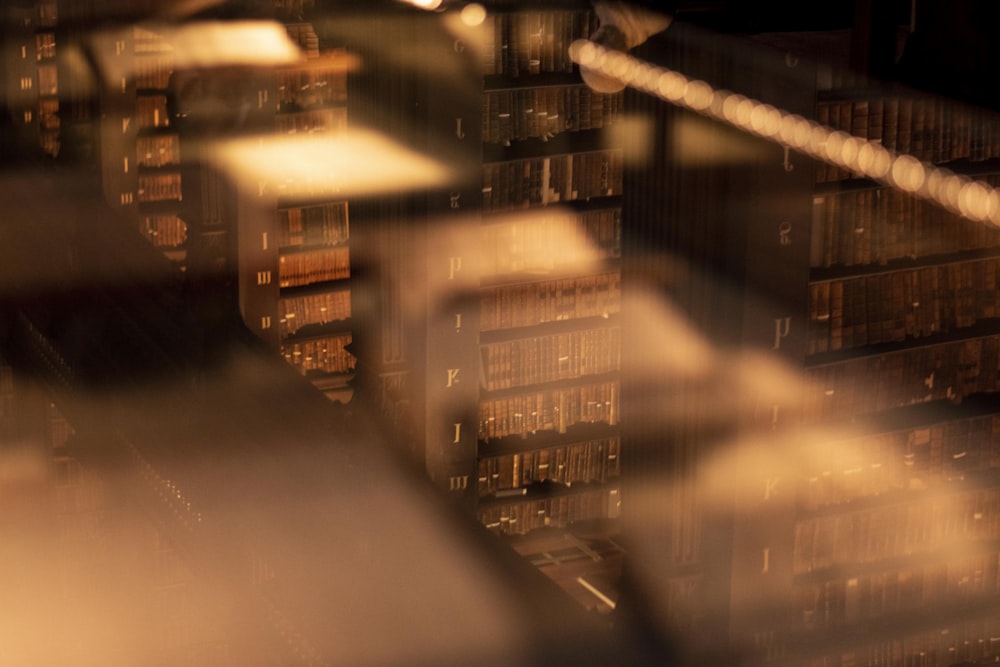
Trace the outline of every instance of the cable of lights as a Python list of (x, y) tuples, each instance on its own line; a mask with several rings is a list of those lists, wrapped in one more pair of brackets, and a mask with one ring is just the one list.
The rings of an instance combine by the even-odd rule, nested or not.
[(896, 153), (887, 149), (878, 142), (860, 138), (731, 91), (715, 89), (704, 81), (688, 78), (679, 72), (635, 58), (624, 52), (612, 50), (585, 39), (579, 39), (570, 46), (569, 53), (572, 60), (581, 67), (592, 70), (673, 104), (709, 117), (806, 155), (938, 204), (951, 212), (971, 220), (1000, 226), (1000, 193), (991, 185), (920, 160), (912, 155)]

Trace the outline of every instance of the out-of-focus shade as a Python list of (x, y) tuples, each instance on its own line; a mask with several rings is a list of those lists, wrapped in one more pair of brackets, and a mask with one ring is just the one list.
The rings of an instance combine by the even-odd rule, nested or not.
[(408, 4), (421, 9), (430, 10), (434, 10), (441, 6), (442, 2), (441, 0), (401, 0), (404, 4)]
[(352, 196), (430, 188), (444, 183), (452, 177), (451, 170), (443, 164), (374, 132), (358, 130), (351, 130), (331, 136), (286, 137), (274, 135), (242, 137), (209, 144), (204, 156), (232, 175), (235, 181), (252, 184), (260, 195), (309, 197), (331, 195)]
[(232, 67), (264, 67), (296, 64), (302, 60), (302, 52), (289, 37), (283, 25), (272, 21), (234, 21), (230, 22), (195, 22), (177, 26), (145, 25), (96, 34), (93, 43), (94, 54), (107, 85), (116, 87), (122, 79), (132, 80), (139, 62), (136, 58), (123, 57), (120, 45), (132, 43), (136, 30), (161, 38), (155, 52), (169, 56), (175, 70)]
[(480, 3), (471, 3), (463, 8), (460, 15), (462, 22), (471, 27), (479, 26), (486, 20), (487, 14), (486, 9)]

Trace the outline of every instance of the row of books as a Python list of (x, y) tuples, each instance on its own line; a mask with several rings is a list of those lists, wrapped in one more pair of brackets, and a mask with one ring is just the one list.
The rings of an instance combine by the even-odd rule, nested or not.
[(186, 223), (176, 215), (145, 215), (140, 222), (140, 233), (153, 245), (157, 247), (173, 248), (182, 246), (186, 243), (188, 227)]
[(897, 342), (972, 326), (981, 320), (995, 318), (1000, 312), (1000, 283), (998, 277), (1000, 258), (994, 258), (876, 274), (841, 280), (824, 281), (810, 284), (810, 319), (807, 338), (807, 355), (893, 341)]
[(525, 272), (536, 273), (579, 267), (596, 261), (620, 256), (621, 234), (621, 210), (614, 209), (572, 213), (559, 209), (538, 212), (530, 215), (519, 214), (505, 217), (496, 223), (490, 221), (482, 226), (481, 260), (480, 273), (484, 276), (502, 275)]
[(589, 10), (556, 11), (525, 11), (490, 14), (483, 25), (483, 74), (488, 75), (501, 75), (512, 77), (549, 72), (574, 72), (574, 65), (568, 54), (569, 46), (577, 39), (588, 37), (596, 20)]
[(38, 117), (39, 127), (42, 131), (49, 130), (58, 130), (61, 125), (61, 120), (59, 114), (59, 103), (58, 99), (46, 98), (39, 99), (38, 110)]
[(484, 143), (497, 143), (508, 144), (512, 141), (533, 138), (548, 138), (561, 132), (601, 128), (615, 121), (622, 111), (622, 95), (596, 93), (584, 84), (525, 88), (486, 91), (483, 97), (482, 134)]
[(1000, 468), (1000, 416), (982, 416), (901, 431), (874, 434), (850, 440), (812, 445), (806, 452), (808, 463), (802, 472), (805, 479), (800, 497), (802, 510), (812, 510), (892, 493), (930, 489), (952, 480), (959, 480), (976, 471)]
[(958, 404), (964, 396), (982, 392), (994, 392), (1000, 389), (1000, 335), (919, 347), (810, 368), (805, 371), (809, 385), (804, 394), (803, 414), (808, 421), (850, 418), (936, 400), (947, 400)]
[(275, 118), (275, 127), (278, 134), (304, 134), (337, 132), (344, 130), (347, 126), (347, 112), (346, 107), (333, 107), (281, 113), (277, 114)]
[(55, 64), (45, 64), (39, 66), (37, 70), (38, 74), (38, 85), (37, 89), (40, 96), (54, 96), (58, 94), (58, 72)]
[(487, 391), (493, 391), (602, 374), (620, 370), (621, 360), (621, 332), (619, 327), (587, 329), (481, 345), (483, 385)]
[(314, 27), (311, 23), (300, 21), (285, 23), (285, 28), (289, 37), (300, 49), (304, 58), (317, 57), (319, 54), (319, 38)]
[(871, 83), (865, 74), (850, 68), (819, 64), (817, 68), (817, 91), (841, 91), (851, 89), (870, 89)]
[[(994, 113), (961, 107), (942, 99), (926, 97), (916, 98), (890, 96), (882, 98), (850, 101), (820, 102), (818, 109), (818, 119), (820, 123), (862, 138), (878, 142), (895, 152), (909, 154), (928, 162), (941, 163), (964, 159), (980, 161), (1000, 156), (1000, 127)], [(833, 181), (850, 177), (850, 173), (826, 163), (817, 165), (817, 182)]]
[(321, 205), (282, 209), (278, 209), (278, 242), (280, 248), (320, 245), (335, 245), (348, 242), (350, 236), (348, 202), (329, 202)]
[[(965, 219), (927, 201), (918, 199), (895, 189), (888, 188), (847, 192), (814, 197), (811, 266), (820, 267), (883, 264), (896, 259), (925, 257), (975, 249), (1000, 247), (1000, 229), (990, 225)], [(990, 175), (977, 178), (994, 186), (1000, 185), (1000, 176)]]
[(856, 577), (839, 577), (820, 583), (801, 583), (795, 586), (795, 603), (807, 628), (822, 628), (879, 618), (885, 615), (931, 608), (940, 605), (954, 605), (970, 597), (1000, 592), (1000, 553), (989, 552), (965, 555), (948, 561), (932, 561), (888, 571), (862, 574)]
[(174, 70), (175, 63), (172, 55), (155, 53), (154, 54), (142, 55), (137, 54), (134, 60), (134, 82), (135, 88), (143, 90), (164, 90), (168, 89), (170, 78)]
[(347, 289), (343, 289), (315, 294), (288, 297), (284, 295), (279, 301), (279, 313), (284, 314), (280, 319), (280, 336), (284, 338), (307, 326), (347, 319), (351, 317), (351, 292)]
[(279, 284), (281, 288), (307, 285), (315, 283), (342, 279), (350, 277), (350, 259), (349, 248), (345, 246), (327, 248), (293, 253), (281, 254), (279, 261)]
[(619, 312), (621, 305), (621, 278), (619, 272), (609, 272), (568, 279), (544, 281), (481, 289), (480, 328), (484, 331), (537, 325), (542, 323), (590, 317), (605, 317)]
[(166, 95), (157, 93), (157, 94), (138, 95), (136, 102), (136, 120), (140, 130), (163, 127), (169, 126), (170, 116), (168, 112)]
[(480, 497), (492, 496), (498, 492), (518, 488), (545, 481), (551, 481), (566, 485), (591, 482), (603, 482), (620, 474), (620, 461), (621, 443), (619, 437), (614, 437), (508, 455), (488, 456), (480, 459), (478, 465), (478, 488)]
[(342, 68), (330, 69), (305, 67), (298, 69), (282, 69), (277, 73), (278, 101), (282, 108), (290, 107), (300, 109), (306, 109), (346, 103), (347, 97), (347, 83), (346, 70)]
[(957, 547), (970, 541), (995, 540), (1000, 537), (1000, 488), (986, 488), (945, 495), (931, 494), (905, 502), (863, 510), (800, 520), (795, 527), (793, 570), (797, 574), (852, 564), (873, 563), (910, 555)]
[(623, 166), (621, 150), (606, 150), (484, 164), (483, 169), (483, 210), (491, 212), (545, 205), (563, 201), (586, 200), (590, 198), (620, 194), (622, 190)]
[(544, 527), (564, 527), (574, 522), (593, 519), (608, 516), (608, 494), (606, 490), (594, 489), (576, 493), (563, 494), (543, 499), (508, 503), (481, 508), (479, 512), (479, 519), (488, 529), (501, 534), (519, 535)]
[(147, 167), (161, 167), (167, 165), (179, 165), (181, 160), (179, 138), (178, 134), (169, 134), (140, 135), (136, 141), (137, 165)]
[(479, 420), (478, 439), (483, 441), (515, 435), (526, 437), (539, 431), (553, 431), (564, 434), (569, 426), (586, 423), (604, 423), (616, 426), (619, 417), (620, 385), (616, 380), (567, 388), (550, 388), (511, 396), (481, 399), (479, 405)]
[(183, 197), (181, 182), (181, 174), (177, 172), (155, 173), (139, 174), (138, 179), (137, 198), (139, 202), (181, 201)]
[(352, 337), (350, 333), (343, 333), (304, 341), (290, 342), (284, 342), (281, 346), (281, 354), (288, 363), (305, 375), (311, 372), (330, 373), (351, 373), (355, 367), (355, 358), (344, 348), (352, 342)]
[(996, 653), (996, 638), (1000, 636), (1000, 614), (982, 613), (967, 617), (956, 617), (929, 630), (916, 627), (905, 633), (902, 628), (895, 634), (879, 634), (879, 638), (868, 641), (849, 650), (842, 646), (827, 649), (803, 658), (798, 662), (804, 667), (819, 667), (898, 666), (932, 667), (937, 665), (984, 664), (993, 661)]

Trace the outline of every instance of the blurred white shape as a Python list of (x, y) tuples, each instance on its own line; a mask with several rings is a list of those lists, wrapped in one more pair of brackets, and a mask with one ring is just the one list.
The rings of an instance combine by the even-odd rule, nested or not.
[(441, 0), (400, 0), (403, 2), (418, 8), (428, 10), (434, 10), (441, 6)]
[(643, 167), (651, 163), (654, 156), (655, 136), (656, 138), (654, 123), (651, 117), (640, 115), (623, 115), (614, 123), (605, 129), (608, 147), (621, 147), (624, 161), (628, 166)]
[(143, 44), (135, 46), (136, 56), (158, 53), (169, 57), (173, 70), (233, 67), (264, 67), (297, 64), (304, 58), (302, 52), (290, 38), (284, 26), (275, 21), (244, 21), (214, 22), (194, 22), (178, 26), (147, 24), (99, 33), (94, 36), (93, 51), (107, 85), (116, 86), (121, 80), (133, 80), (144, 59), (137, 57), (127, 57), (128, 45), (141, 40)]
[(300, 50), (289, 38), (286, 28), (279, 23), (268, 21), (240, 21), (236, 22), (213, 22), (193, 23), (165, 31), (165, 39), (174, 46), (175, 65), (180, 68), (192, 68), (238, 66), (267, 66), (297, 63), (301, 56)]
[(695, 378), (705, 378), (714, 372), (719, 356), (708, 342), (687, 320), (684, 316), (654, 293), (638, 291), (624, 294), (623, 311), (630, 312), (634, 318), (631, 343), (641, 350), (641, 354), (624, 355), (623, 363), (641, 361), (638, 367), (627, 365), (623, 369), (624, 374), (641, 382), (649, 381), (660, 383), (666, 379)]
[(480, 3), (472, 3), (465, 6), (461, 11), (461, 19), (467, 26), (474, 27), (480, 25), (486, 20), (487, 14), (486, 9)]
[(437, 186), (451, 178), (451, 170), (443, 164), (374, 132), (358, 130), (349, 130), (339, 134), (301, 137), (296, 135), (282, 136), (277, 135), (240, 137), (215, 143), (206, 151), (208, 159), (215, 161), (239, 182), (251, 184), (261, 195), (310, 197), (334, 194), (357, 196), (389, 191), (398, 192)]
[[(673, 156), (678, 163), (685, 166), (730, 165), (754, 162), (760, 159), (760, 147), (746, 137), (725, 131), (716, 124), (703, 118), (684, 114), (674, 121), (671, 135)], [(643, 155), (652, 155), (654, 147), (652, 128), (650, 128)], [(622, 126), (619, 130), (619, 123), (614, 123), (612, 131), (624, 133), (631, 130), (631, 126)], [(732, 104), (728, 107), (735, 112)], [(625, 155), (630, 156), (627, 149)]]

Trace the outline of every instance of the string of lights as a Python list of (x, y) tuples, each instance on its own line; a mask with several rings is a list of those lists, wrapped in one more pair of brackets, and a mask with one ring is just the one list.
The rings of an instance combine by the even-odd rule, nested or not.
[(620, 51), (612, 50), (582, 38), (570, 46), (570, 57), (582, 68), (588, 69), (676, 105), (714, 119), (801, 153), (927, 200), (933, 201), (948, 210), (971, 220), (1000, 226), (1000, 193), (991, 185), (920, 160), (914, 156), (890, 151), (876, 141), (862, 139), (731, 91), (715, 89), (705, 81), (690, 79), (679, 72), (643, 61)]

